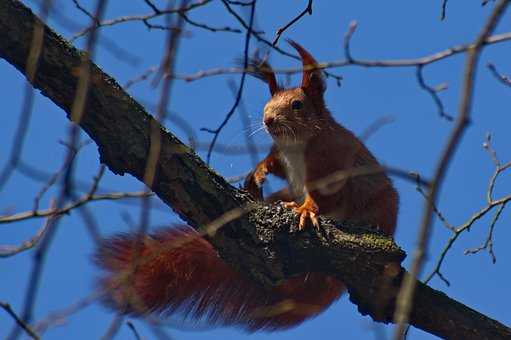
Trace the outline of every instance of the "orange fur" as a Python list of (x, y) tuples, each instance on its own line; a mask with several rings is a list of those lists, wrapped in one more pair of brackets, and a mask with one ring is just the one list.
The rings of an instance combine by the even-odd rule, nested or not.
[(270, 290), (264, 290), (261, 286), (235, 271), (220, 258), (211, 244), (201, 237), (190, 227), (183, 226), (161, 230), (153, 235), (147, 235), (140, 239), (134, 234), (123, 234), (104, 241), (96, 253), (95, 261), (106, 273), (98, 283), (106, 291), (105, 304), (125, 314), (140, 315), (151, 313), (164, 313), (181, 312), (191, 320), (203, 319), (214, 325), (239, 326), (249, 331), (285, 329), (298, 324), (322, 311), (338, 298), (343, 289), (341, 284), (338, 280), (316, 273), (311, 273), (290, 279)]
[[(290, 196), (293, 202), (287, 202), (286, 206), (293, 208), (300, 217), (299, 229), (303, 229), (307, 221), (318, 227), (317, 214), (324, 215), (340, 220), (375, 226), (390, 235), (394, 234), (398, 208), (398, 195), (388, 177), (379, 163), (362, 142), (350, 131), (335, 121), (324, 103), (323, 94), (326, 88), (321, 71), (317, 67), (317, 62), (305, 49), (295, 42), (288, 41), (301, 55), (304, 68), (301, 87), (281, 89), (274, 93), (264, 108), (264, 124), (274, 141), (271, 151), (246, 178), (245, 187), (255, 198), (262, 199), (261, 185), (269, 173), (288, 180), (289, 188), (272, 195), (267, 199), (272, 202), (280, 198), (287, 201)], [(265, 64), (265, 72), (268, 73), (269, 64)], [(357, 171), (366, 172), (358, 175)]]
[[(286, 180), (289, 186), (267, 197), (265, 201), (272, 202), (282, 200), (300, 216), (298, 230), (303, 230), (309, 220), (314, 227), (319, 228), (318, 214), (325, 215), (338, 220), (376, 227), (391, 236), (395, 230), (398, 208), (398, 195), (391, 182), (376, 159), (359, 139), (350, 131), (335, 121), (326, 107), (323, 96), (326, 88), (321, 71), (316, 68), (317, 62), (305, 49), (291, 40), (291, 45), (298, 51), (302, 59), (304, 69), (301, 86), (285, 90), (271, 91), (272, 97), (265, 106), (263, 121), (274, 142), (269, 155), (258, 164), (245, 180), (245, 188), (257, 199), (263, 199), (261, 187), (269, 173)], [(322, 301), (326, 306), (331, 304), (343, 291), (342, 283), (330, 288), (331, 300)], [(333, 279), (327, 275), (319, 273), (315, 275), (319, 283)], [(320, 287), (303, 287), (304, 290), (320, 291)], [(268, 73), (269, 65), (265, 63), (265, 72)], [(357, 174), (357, 171), (370, 172), (365, 174)]]
[[(250, 331), (283, 329), (295, 326), (320, 313), (341, 296), (345, 288), (338, 279), (322, 273), (309, 273), (289, 279), (268, 290), (233, 269), (220, 258), (211, 244), (201, 237), (191, 227), (178, 227), (139, 237), (135, 234), (120, 235), (104, 241), (96, 253), (96, 262), (105, 272), (99, 283), (106, 292), (105, 303), (123, 313), (138, 315), (181, 312), (193, 320), (204, 319), (212, 324), (238, 326)], [(360, 140), (334, 120), (325, 106), (323, 98), (325, 87), (321, 71), (314, 68), (317, 64), (310, 54), (295, 42), (290, 42), (298, 51), (302, 58), (304, 69), (301, 87), (286, 90), (279, 88), (272, 70), (266, 62), (251, 62), (251, 67), (262, 67), (253, 71), (254, 75), (268, 83), (272, 97), (265, 107), (264, 122), (275, 142), (269, 154), (246, 178), (245, 187), (256, 199), (263, 199), (261, 186), (269, 173), (287, 180), (289, 187), (268, 197), (267, 201), (285, 200), (300, 216), (299, 229), (303, 229), (309, 220), (318, 227), (317, 213), (338, 219), (376, 226), (388, 234), (393, 234), (397, 218), (398, 198), (390, 180), (382, 170), (369, 175), (340, 177), (324, 181), (328, 177), (366, 168), (381, 170), (380, 165)]]

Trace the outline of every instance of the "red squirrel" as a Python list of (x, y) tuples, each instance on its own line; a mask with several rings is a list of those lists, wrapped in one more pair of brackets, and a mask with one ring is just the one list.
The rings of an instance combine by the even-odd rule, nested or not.
[[(268, 290), (233, 269), (221, 259), (211, 244), (190, 227), (183, 226), (162, 230), (150, 235), (124, 234), (105, 240), (95, 254), (96, 263), (105, 271), (99, 282), (105, 293), (105, 303), (123, 314), (142, 315), (181, 312), (191, 320), (205, 320), (213, 325), (238, 326), (248, 331), (284, 329), (295, 326), (320, 313), (341, 296), (346, 287), (337, 278), (321, 273), (308, 273), (288, 279)], [(374, 157), (357, 137), (334, 120), (324, 103), (323, 94), (326, 89), (322, 73), (313, 57), (295, 41), (288, 41), (301, 55), (304, 70), (301, 86), (285, 90), (277, 84), (275, 75), (268, 63), (255, 59), (251, 61), (251, 73), (268, 84), (272, 96), (264, 108), (264, 124), (274, 141), (270, 153), (246, 178), (245, 187), (255, 198), (262, 199), (261, 185), (269, 173), (287, 180), (290, 187), (268, 196), (267, 201), (282, 200), (299, 215), (298, 229), (302, 230), (310, 224), (319, 229), (318, 214), (359, 224), (376, 226), (389, 235), (394, 233), (398, 206), (398, 196), (390, 180)], [(349, 175), (351, 170), (364, 167), (376, 169), (368, 175)], [(330, 175), (342, 175), (326, 181)]]

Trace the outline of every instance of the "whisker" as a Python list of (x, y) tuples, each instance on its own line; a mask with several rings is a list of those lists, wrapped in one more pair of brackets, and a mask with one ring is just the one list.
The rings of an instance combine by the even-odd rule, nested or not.
[(261, 126), (255, 130), (248, 135), (248, 137), (251, 137), (257, 133), (265, 129), (265, 127), (263, 126)]

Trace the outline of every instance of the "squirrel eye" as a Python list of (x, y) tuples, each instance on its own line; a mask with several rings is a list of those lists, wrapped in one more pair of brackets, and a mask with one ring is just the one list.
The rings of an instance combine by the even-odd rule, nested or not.
[(291, 106), (293, 110), (300, 110), (303, 106), (303, 105), (302, 101), (297, 100), (293, 100), (295, 101), (292, 101)]

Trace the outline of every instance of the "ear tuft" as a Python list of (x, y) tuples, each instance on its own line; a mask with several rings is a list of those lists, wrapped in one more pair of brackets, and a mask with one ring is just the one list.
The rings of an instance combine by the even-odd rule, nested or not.
[(303, 74), (301, 87), (303, 88), (306, 93), (314, 97), (322, 96), (326, 88), (326, 84), (324, 79), (322, 69), (317, 68), (318, 64), (317, 62), (308, 51), (304, 49), (301, 45), (290, 39), (287, 39), (288, 43), (299, 53), (302, 60), (303, 68)]
[[(247, 73), (267, 83), (269, 87), (270, 92), (272, 96), (280, 90), (274, 72), (272, 68), (265, 58), (261, 58), (256, 51), (253, 57), (248, 59), (247, 68)], [(244, 59), (239, 59), (235, 62), (242, 67), (244, 66)]]

